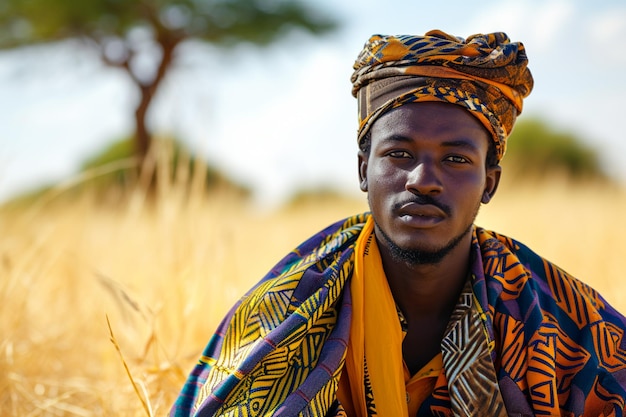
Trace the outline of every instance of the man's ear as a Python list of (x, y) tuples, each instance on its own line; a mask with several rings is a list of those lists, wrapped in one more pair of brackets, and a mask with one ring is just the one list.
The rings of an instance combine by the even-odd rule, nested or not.
[(500, 181), (502, 170), (498, 164), (497, 166), (487, 168), (486, 177), (485, 188), (481, 200), (482, 203), (485, 204), (489, 203), (495, 194), (497, 190)]
[(358, 156), (358, 163), (359, 183), (361, 191), (366, 192), (368, 191), (367, 178), (367, 171), (368, 155), (359, 149)]

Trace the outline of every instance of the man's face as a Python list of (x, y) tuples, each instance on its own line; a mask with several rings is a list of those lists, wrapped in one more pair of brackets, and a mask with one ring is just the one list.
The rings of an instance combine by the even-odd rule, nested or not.
[(380, 245), (387, 246), (392, 253), (398, 250), (410, 253), (426, 254), (415, 263), (436, 263), (461, 241), (469, 241), (470, 232), (481, 202), (488, 203), (499, 183), (500, 167), (486, 168), (485, 163), (490, 137), (487, 131), (473, 115), (459, 106), (443, 103), (428, 102), (404, 105), (381, 116), (371, 127), (371, 147), (368, 154), (359, 151), (359, 171), (362, 190), (368, 192), (369, 205), (376, 224), (376, 235)]

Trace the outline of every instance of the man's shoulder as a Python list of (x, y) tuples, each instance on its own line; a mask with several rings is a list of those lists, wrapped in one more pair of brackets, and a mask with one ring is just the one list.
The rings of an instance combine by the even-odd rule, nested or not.
[(521, 263), (525, 265), (543, 264), (545, 262), (551, 263), (551, 262), (522, 242), (514, 238), (498, 232), (480, 227), (476, 227), (475, 237), (483, 258), (490, 257), (513, 257)]
[(337, 252), (345, 250), (348, 247), (357, 239), (367, 219), (370, 215), (368, 212), (353, 215), (335, 222), (322, 229), (305, 240), (290, 252), (271, 269), (267, 276), (274, 276), (282, 273), (287, 269), (292, 268), (297, 264), (314, 262)]
[[(501, 279), (506, 292), (514, 298), (516, 293), (522, 294), (529, 290), (528, 294), (532, 294), (533, 303), (547, 311), (561, 311), (573, 318), (581, 319), (587, 317), (587, 323), (598, 322), (607, 319), (626, 329), (626, 320), (623, 315), (616, 311), (598, 291), (586, 282), (590, 277), (576, 277), (519, 241), (499, 233), (481, 228), (476, 228), (476, 235), (479, 242), (485, 268), (485, 279)], [(519, 297), (519, 302), (524, 301), (524, 297)]]
[(513, 237), (491, 230), (479, 227), (476, 227), (476, 236), (477, 242), (480, 246), (483, 256), (487, 253), (492, 252), (496, 254), (502, 254), (502, 256), (513, 256), (522, 264), (532, 268), (534, 270), (539, 269), (541, 272), (547, 268), (556, 268), (570, 276), (571, 275), (558, 266), (553, 261), (521, 241)]
[(334, 265), (338, 265), (349, 261), (341, 258), (346, 257), (350, 258), (351, 249), (358, 238), (370, 213), (360, 213), (334, 222), (308, 238), (288, 253), (271, 268), (242, 299), (248, 299), (252, 296), (264, 298), (267, 293), (278, 287), (283, 287), (286, 280), (306, 292), (315, 290), (315, 285), (319, 284), (318, 280), (305, 280), (301, 283), (303, 275), (322, 274)]

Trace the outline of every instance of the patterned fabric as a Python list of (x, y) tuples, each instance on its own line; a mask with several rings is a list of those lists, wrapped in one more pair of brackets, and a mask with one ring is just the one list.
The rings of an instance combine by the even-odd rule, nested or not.
[[(472, 293), (470, 282), (468, 282), (452, 315), (447, 329), (442, 340), (443, 368), (446, 376), (435, 389), (440, 394), (447, 389), (450, 400), (450, 408), (455, 411), (455, 415), (464, 416), (475, 416), (480, 415), (496, 417), (506, 417), (507, 411), (498, 386), (496, 372), (492, 361), (490, 348), (483, 331), (482, 321)], [(476, 277), (472, 278), (471, 282), (476, 282)], [(442, 381), (447, 382), (443, 386)]]
[[(434, 394), (428, 401), (422, 400), (417, 404), (407, 407), (415, 410), (412, 416), (430, 416), (436, 411), (442, 415), (447, 415), (456, 409), (456, 415), (465, 416), (482, 415), (496, 417), (506, 417), (506, 409), (498, 387), (495, 369), (491, 357), (491, 352), (484, 336), (481, 319), (473, 296), (471, 280), (468, 280), (453, 311), (441, 344), (443, 365), (435, 386), (429, 389), (427, 397)], [(371, 383), (365, 383), (363, 387), (368, 404), (367, 411), (363, 413), (354, 411), (352, 415), (362, 415), (366, 417), (381, 415), (407, 415), (399, 413), (379, 413), (380, 402), (376, 403), (374, 399), (380, 397), (382, 393), (375, 397)], [(349, 400), (350, 409), (354, 408), (352, 399), (346, 397), (348, 390), (340, 385), (337, 398)], [(385, 364), (389, 373), (393, 373), (393, 361), (385, 354)], [(365, 381), (370, 381), (373, 377), (366, 366), (363, 372)], [(353, 379), (348, 358), (344, 372)], [(402, 326), (407, 325), (402, 314), (398, 309), (398, 317)], [(407, 394), (413, 401), (411, 390), (406, 385)], [(401, 398), (404, 391), (400, 391), (396, 396)], [(385, 391), (384, 399), (390, 393)], [(403, 327), (402, 332), (407, 332)]]
[(358, 99), (359, 117), (359, 131), (358, 138), (360, 142), (377, 118), (387, 111), (407, 103), (425, 101), (440, 101), (460, 105), (470, 111), (489, 131), (495, 141), (498, 159), (504, 155), (507, 138), (511, 132), (516, 118), (522, 110), (522, 100), (532, 91), (533, 79), (527, 66), (528, 62), (523, 44), (511, 42), (505, 33), (493, 33), (485, 35), (473, 35), (466, 40), (452, 36), (440, 31), (431, 31), (422, 36), (393, 36), (375, 35), (370, 38), (354, 63), (354, 72), (351, 79), (353, 84), (352, 94)]
[[(432, 395), (421, 405), (418, 416), (475, 415), (475, 410), (466, 405), (481, 403), (481, 416), (486, 407), (500, 401), (482, 402), (499, 394), (508, 415), (624, 416), (626, 408), (626, 319), (612, 308), (596, 291), (567, 274), (515, 240), (475, 227), (473, 242), (471, 276), (472, 296), (466, 299), (467, 308), (453, 320), (447, 339), (465, 342), (442, 345), (445, 374), (438, 379)], [(336, 399), (337, 386), (344, 365), (351, 319), (351, 294), (349, 280), (353, 271), (355, 242), (370, 214), (362, 214), (334, 224), (305, 242), (288, 255), (231, 310), (209, 343), (171, 411), (171, 416), (342, 416), (346, 413)], [(503, 415), (503, 409), (496, 407), (487, 415)]]
[(206, 348), (199, 362), (188, 379), (179, 398), (171, 411), (171, 416), (212, 416), (217, 415), (246, 416), (271, 415), (308, 416), (341, 415), (341, 409), (335, 401), (335, 394), (344, 359), (348, 339), (351, 313), (350, 293), (342, 290), (351, 272), (353, 247), (365, 220), (365, 215), (359, 215), (329, 227), (305, 242), (280, 261), (227, 315)]

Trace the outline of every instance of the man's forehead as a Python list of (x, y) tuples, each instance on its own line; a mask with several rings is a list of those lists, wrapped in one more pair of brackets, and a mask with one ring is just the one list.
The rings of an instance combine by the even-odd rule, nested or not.
[(480, 129), (488, 133), (481, 123), (468, 111), (459, 106), (447, 103), (436, 102), (426, 102), (408, 103), (388, 111), (383, 114), (376, 120), (372, 126), (372, 131), (383, 129), (426, 129), (430, 127), (436, 127), (451, 130), (473, 128)]
[(370, 133), (371, 140), (378, 145), (409, 143), (419, 139), (431, 140), (440, 146), (447, 147), (463, 147), (467, 149), (476, 149), (488, 146), (492, 136), (483, 125), (472, 115), (466, 110), (453, 104), (434, 102), (423, 102), (421, 103), (410, 103), (392, 110), (381, 116), (372, 126)]

